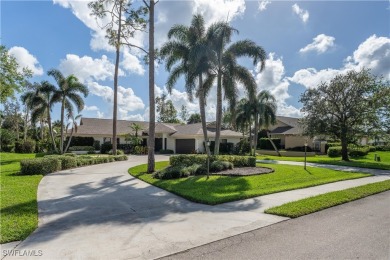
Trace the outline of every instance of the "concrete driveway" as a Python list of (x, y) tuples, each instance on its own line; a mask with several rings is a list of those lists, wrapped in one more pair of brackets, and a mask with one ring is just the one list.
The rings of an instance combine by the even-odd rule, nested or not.
[[(341, 189), (389, 179), (389, 176), (377, 176), (323, 185), (299, 190), (283, 192), (240, 201), (227, 203), (216, 206), (209, 206), (191, 202), (132, 177), (127, 172), (128, 168), (147, 162), (147, 156), (130, 156), (128, 161), (97, 165), (63, 171), (47, 175), (41, 181), (38, 191), (39, 227), (34, 233), (16, 247), (19, 255), (37, 252), (42, 252), (41, 259), (150, 259), (164, 256), (262, 227), (286, 220), (287, 218), (264, 214), (264, 209), (290, 201)], [(168, 160), (168, 156), (156, 156), (157, 161)]]

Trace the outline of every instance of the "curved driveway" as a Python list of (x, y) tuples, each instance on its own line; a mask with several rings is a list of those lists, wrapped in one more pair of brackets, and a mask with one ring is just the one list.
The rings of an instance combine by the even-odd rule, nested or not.
[[(329, 184), (298, 190), (278, 193), (245, 200), (227, 203), (216, 206), (210, 206), (191, 202), (132, 177), (127, 172), (128, 168), (147, 162), (147, 156), (130, 156), (128, 161), (97, 165), (62, 171), (45, 176), (40, 183), (38, 191), (39, 227), (34, 233), (16, 247), (20, 254), (41, 250), (43, 257), (31, 257), (35, 259), (149, 259), (164, 256), (258, 228), (282, 221), (288, 218), (264, 214), (264, 209), (290, 201), (327, 192), (389, 179), (389, 176), (378, 176)], [(168, 160), (168, 156), (156, 155), (156, 161)]]

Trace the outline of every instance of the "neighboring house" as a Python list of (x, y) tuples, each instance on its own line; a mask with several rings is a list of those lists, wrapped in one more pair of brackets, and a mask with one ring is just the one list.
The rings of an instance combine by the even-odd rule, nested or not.
[(297, 118), (288, 117), (280, 116), (276, 116), (276, 124), (270, 127), (269, 126), (270, 134), (270, 138), (281, 138), (281, 144), (282, 148), (286, 149), (300, 146), (304, 146), (306, 139), (308, 143), (308, 146), (315, 150), (321, 150), (321, 143), (313, 142), (313, 139), (303, 136), (303, 130), (300, 126)]
[[(201, 123), (187, 124), (156, 123), (155, 134), (155, 151), (170, 149), (177, 153), (184, 154), (198, 152), (196, 153), (201, 153), (205, 152), (203, 141), (203, 133)], [(111, 142), (113, 128), (112, 127), (113, 123), (112, 119), (82, 118), (76, 132), (72, 136), (92, 137), (96, 140), (100, 141), (100, 143)], [(130, 127), (134, 122), (143, 128), (139, 131), (138, 135), (144, 139), (144, 145), (148, 144), (147, 143), (149, 122), (137, 121), (117, 120), (117, 137), (118, 144), (122, 144), (126, 143), (125, 139), (125, 135), (130, 133), (135, 134)], [(221, 143), (231, 143), (236, 144), (242, 139), (242, 133), (224, 129), (221, 132)], [(215, 123), (209, 123), (207, 128), (210, 141), (214, 141), (215, 137)]]

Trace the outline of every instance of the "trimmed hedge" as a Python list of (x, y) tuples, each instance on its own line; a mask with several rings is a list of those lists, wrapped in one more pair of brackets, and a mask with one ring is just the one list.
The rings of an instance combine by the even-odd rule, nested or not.
[(66, 155), (48, 155), (42, 158), (27, 159), (20, 162), (21, 168), (21, 174), (25, 175), (38, 174), (43, 174), (43, 175), (57, 171), (84, 166), (111, 162), (118, 161), (123, 161), (128, 159), (127, 155), (107, 156), (102, 157), (82, 156), (77, 156), (77, 157)]
[(333, 147), (329, 147), (328, 151), (327, 152), (328, 157), (337, 157), (341, 156), (342, 147), (340, 146), (335, 146)]
[[(251, 156), (224, 155), (220, 155), (216, 156), (210, 156), (210, 164), (215, 161), (225, 161), (230, 162), (232, 163), (234, 167), (256, 167), (256, 158)], [(206, 165), (207, 163), (207, 155), (175, 155), (170, 157), (170, 165), (175, 166), (186, 166), (186, 167), (190, 166), (194, 164)]]
[[(304, 152), (305, 150), (305, 146), (297, 146), (295, 147), (285, 149), (288, 151), (295, 151)], [(307, 152), (312, 152), (312, 148), (309, 146), (307, 146), (306, 149)]]
[(112, 151), (112, 144), (108, 142), (101, 144), (101, 146), (100, 150), (101, 154), (105, 154), (109, 152), (111, 149)]
[(43, 175), (57, 171), (61, 170), (61, 160), (60, 160), (56, 158), (47, 158), (42, 158), (29, 159), (21, 160), (20, 162), (21, 170), (21, 174), (24, 175), (28, 175), (43, 174)]

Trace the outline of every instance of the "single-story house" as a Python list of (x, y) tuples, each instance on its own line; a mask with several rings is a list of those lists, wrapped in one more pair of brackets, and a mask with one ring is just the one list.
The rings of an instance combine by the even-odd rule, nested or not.
[(316, 142), (312, 139), (306, 136), (303, 136), (303, 130), (299, 123), (299, 119), (290, 117), (280, 116), (276, 116), (276, 122), (273, 126), (269, 127), (270, 133), (269, 133), (271, 138), (281, 138), (281, 146), (285, 149), (292, 148), (300, 146), (300, 147), (304, 146), (306, 140), (309, 147), (320, 152), (321, 148), (321, 142)]
[[(189, 124), (181, 124), (161, 123), (157, 122), (155, 129), (155, 151), (170, 149), (179, 154), (195, 153), (201, 153), (205, 152), (202, 127), (201, 123)], [(88, 137), (92, 137), (96, 140), (100, 141), (100, 143), (111, 142), (113, 127), (113, 119), (86, 118), (82, 118), (76, 132), (72, 136)], [(133, 123), (140, 125), (141, 129), (137, 134), (144, 139), (144, 144), (147, 144), (149, 122), (137, 121), (117, 120), (117, 140), (118, 144), (122, 144), (126, 143), (125, 136), (128, 134), (135, 134), (135, 132), (130, 128)], [(221, 129), (221, 143), (231, 143), (236, 144), (243, 138), (242, 134), (228, 129)], [(215, 123), (208, 123), (207, 128), (209, 140), (214, 142), (215, 138)]]

